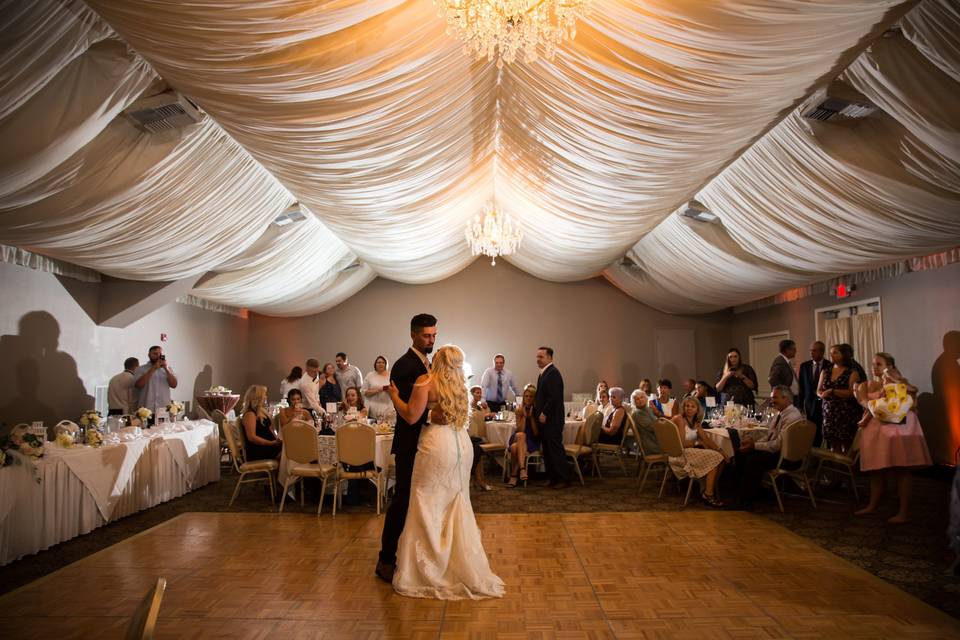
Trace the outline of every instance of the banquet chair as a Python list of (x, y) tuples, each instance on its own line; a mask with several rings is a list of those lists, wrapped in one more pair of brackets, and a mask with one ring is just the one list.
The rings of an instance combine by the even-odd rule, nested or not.
[[(347, 481), (367, 479), (375, 485), (377, 492), (377, 514), (380, 515), (382, 500), (382, 471), (375, 466), (376, 442), (376, 430), (372, 427), (352, 420), (338, 428), (336, 432), (336, 441), (338, 462), (335, 474), (333, 513), (335, 517), (338, 504), (341, 500), (340, 484)], [(374, 469), (364, 469), (346, 470), (345, 465), (356, 467), (361, 467), (373, 463)]]
[(583, 415), (585, 420), (589, 418), (598, 412), (598, 408), (596, 404), (591, 401), (586, 404), (583, 409)]
[(826, 448), (813, 447), (810, 454), (819, 461), (814, 477), (814, 482), (819, 480), (825, 464), (829, 470), (843, 472), (849, 477), (850, 485), (855, 499), (855, 503), (859, 503), (859, 497), (854, 469), (859, 463), (862, 431), (860, 427), (856, 433), (850, 449), (845, 453), (838, 453)]
[[(283, 453), (287, 464), (287, 473), (284, 483), (279, 513), (283, 512), (286, 496), (291, 484), (308, 477), (322, 479), (322, 484), (317, 515), (321, 514), (323, 501), (326, 491), (328, 480), (336, 475), (336, 466), (318, 462), (319, 455), (317, 431), (313, 425), (300, 420), (293, 420), (282, 428)], [(301, 508), (304, 501), (304, 487), (301, 481), (300, 492)]]
[(204, 407), (197, 403), (195, 409), (196, 407), (196, 412), (198, 419), (203, 419), (213, 421), (215, 421), (211, 415), (204, 409)]
[(639, 492), (642, 493), (646, 480), (651, 469), (658, 465), (663, 465), (665, 470), (669, 467), (668, 461), (668, 457), (665, 453), (655, 454), (647, 454), (639, 437), (639, 432), (637, 440), (640, 462), (638, 469)]
[(585, 485), (581, 468), (580, 461), (585, 458), (591, 462), (593, 461), (594, 453), (600, 432), (600, 421), (595, 420), (590, 423), (588, 432), (586, 422), (581, 428), (585, 432), (583, 442), (579, 442), (564, 445), (565, 454), (573, 463), (581, 485)]
[[(243, 446), (243, 440), (239, 420), (233, 421), (226, 421), (223, 425), (223, 430), (231, 456), (234, 469), (240, 476), (228, 506), (232, 506), (238, 494), (242, 484), (259, 482), (263, 480), (265, 475), (270, 488), (271, 504), (275, 504), (275, 474), (279, 466), (278, 461), (272, 459), (268, 460), (246, 461)], [(245, 479), (247, 475), (257, 476), (253, 478)]]
[[(484, 456), (489, 456), (496, 464), (498, 458), (502, 458), (503, 470), (503, 479), (506, 480), (508, 447), (504, 444), (490, 443), (487, 439), (486, 423), (481, 412), (472, 412), (468, 428), (468, 432), (470, 436), (480, 438), (482, 441), (479, 447)], [(484, 462), (480, 460), (480, 465)]]
[[(654, 423), (655, 434), (665, 457), (677, 457), (685, 459), (685, 451), (678, 428), (672, 421), (661, 418)], [(658, 500), (661, 499), (668, 477), (672, 475), (676, 476), (668, 463), (658, 494)], [(696, 479), (690, 474), (687, 479), (689, 480), (683, 506), (687, 506), (692, 488)]]
[(160, 576), (154, 586), (150, 588), (132, 616), (125, 636), (126, 640), (149, 640), (153, 638), (160, 607), (166, 587), (166, 580)]
[[(812, 445), (816, 432), (815, 424), (807, 420), (791, 423), (782, 430), (780, 457), (776, 467), (768, 472), (768, 476), (765, 482), (772, 484), (780, 511), (784, 512), (783, 504), (780, 491), (777, 484), (778, 478), (786, 476), (802, 482), (815, 509), (816, 504), (812, 491), (812, 485), (806, 473), (809, 464)], [(798, 468), (788, 469), (783, 466), (784, 461), (800, 463)]]
[[(624, 476), (628, 475), (624, 461), (625, 455), (626, 441), (628, 434), (634, 434), (635, 439), (639, 437), (634, 426), (632, 417), (629, 412), (625, 408), (625, 422), (622, 429), (621, 441), (617, 444), (607, 444), (596, 442), (593, 446), (593, 464), (595, 473), (602, 478), (599, 466), (599, 458), (604, 455), (613, 456), (617, 458), (623, 472)], [(591, 415), (590, 420), (596, 420), (598, 424), (603, 419), (603, 415), (600, 411)], [(592, 426), (588, 427), (592, 430)]]

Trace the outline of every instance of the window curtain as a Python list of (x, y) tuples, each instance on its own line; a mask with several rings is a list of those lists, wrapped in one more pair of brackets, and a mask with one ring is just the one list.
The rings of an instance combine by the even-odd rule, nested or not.
[(825, 337), (824, 341), (828, 349), (832, 346), (843, 343), (848, 343), (852, 344), (852, 339), (851, 322), (849, 317), (837, 317), (839, 318), (826, 319), (824, 324), (825, 332)]
[(853, 337), (851, 343), (855, 351), (855, 357), (867, 370), (869, 376), (869, 362), (874, 354), (883, 350), (883, 344), (881, 318), (879, 313), (868, 313), (851, 316)]

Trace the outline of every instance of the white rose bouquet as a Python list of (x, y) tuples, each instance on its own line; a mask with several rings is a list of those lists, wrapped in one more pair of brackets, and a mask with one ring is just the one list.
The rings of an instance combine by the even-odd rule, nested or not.
[(152, 411), (144, 407), (140, 407), (136, 412), (136, 416), (144, 423), (150, 419), (153, 415)]
[(175, 401), (171, 401), (166, 407), (167, 411), (171, 417), (175, 418), (179, 415), (183, 413), (184, 408), (182, 403)]
[(56, 442), (60, 447), (65, 448), (69, 448), (73, 447), (74, 443), (74, 436), (71, 432), (64, 430), (57, 434), (56, 438)]
[(101, 423), (101, 417), (96, 410), (91, 409), (84, 412), (79, 421), (80, 425), (87, 427), (91, 426), (96, 427)]

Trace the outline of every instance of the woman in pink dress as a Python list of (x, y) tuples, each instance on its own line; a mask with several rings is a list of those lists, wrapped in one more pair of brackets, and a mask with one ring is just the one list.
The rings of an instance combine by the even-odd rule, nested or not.
[(933, 464), (914, 406), (916, 390), (896, 369), (893, 356), (882, 351), (872, 358), (872, 372), (874, 380), (857, 386), (856, 397), (865, 409), (862, 428), (860, 459), (861, 471), (871, 472), (870, 498), (867, 506), (856, 512), (856, 516), (875, 512), (883, 493), (888, 476), (896, 475), (899, 500), (899, 512), (887, 521), (891, 523), (907, 523), (912, 481), (911, 470)]

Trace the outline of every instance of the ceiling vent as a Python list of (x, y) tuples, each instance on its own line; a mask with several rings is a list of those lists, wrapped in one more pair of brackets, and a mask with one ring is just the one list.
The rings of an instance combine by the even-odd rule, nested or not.
[(877, 108), (869, 103), (855, 102), (832, 96), (826, 96), (823, 100), (814, 102), (801, 113), (804, 118), (821, 121), (836, 121), (861, 119), (869, 116), (876, 112)]
[(159, 133), (184, 127), (201, 122), (202, 114), (196, 106), (187, 98), (181, 94), (171, 91), (138, 100), (125, 110), (124, 114), (139, 128), (150, 133)]
[(704, 222), (714, 222), (718, 221), (718, 216), (712, 212), (703, 204), (696, 200), (692, 200), (688, 203), (679, 209), (679, 215)]
[(282, 227), (306, 220), (307, 215), (298, 204), (293, 206), (275, 218), (273, 222), (274, 226)]

